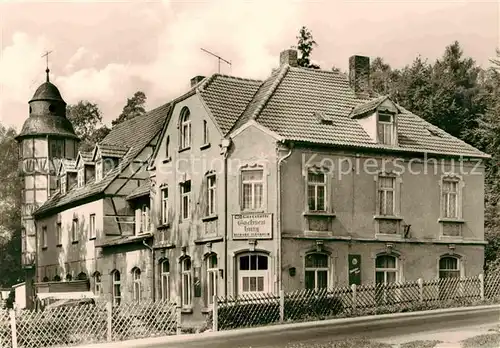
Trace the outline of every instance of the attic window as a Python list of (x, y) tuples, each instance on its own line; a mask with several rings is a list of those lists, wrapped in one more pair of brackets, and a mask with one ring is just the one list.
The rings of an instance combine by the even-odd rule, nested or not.
[(333, 121), (329, 119), (326, 118), (326, 114), (323, 112), (318, 112), (316, 111), (313, 113), (316, 118), (321, 122), (319, 123), (326, 124), (333, 124)]
[(434, 129), (430, 128), (426, 128), (429, 133), (433, 136), (440, 137), (442, 137), (442, 134), (438, 131)]
[(394, 126), (394, 115), (378, 112), (378, 139), (379, 143), (383, 144), (390, 145), (394, 144), (395, 137), (394, 135), (395, 131)]

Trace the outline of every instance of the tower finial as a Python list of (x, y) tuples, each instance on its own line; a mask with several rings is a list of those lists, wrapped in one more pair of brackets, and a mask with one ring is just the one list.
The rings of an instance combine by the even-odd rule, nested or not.
[(51, 52), (52, 54), (52, 51), (46, 51), (46, 53), (42, 55), (42, 57), (46, 57), (46, 71), (45, 69), (46, 75), (46, 81), (49, 82), (49, 73), (50, 71), (48, 65), (48, 57)]

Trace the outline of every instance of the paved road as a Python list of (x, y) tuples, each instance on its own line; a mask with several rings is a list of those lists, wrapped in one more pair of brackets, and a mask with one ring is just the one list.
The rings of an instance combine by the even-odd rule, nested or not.
[(151, 344), (150, 347), (161, 348), (283, 348), (290, 343), (317, 343), (340, 339), (366, 337), (372, 339), (381, 339), (398, 337), (420, 333), (453, 330), (475, 326), (494, 325), (500, 324), (500, 312), (499, 308), (494, 308), (475, 312), (444, 314), (435, 315), (430, 318), (406, 318), (399, 320), (397, 326), (390, 320), (376, 323), (348, 324), (342, 326), (295, 329), (291, 332), (266, 333), (262, 336), (248, 335), (243, 334), (236, 337), (225, 338), (223, 341), (219, 338), (206, 337), (198, 341), (161, 344)]

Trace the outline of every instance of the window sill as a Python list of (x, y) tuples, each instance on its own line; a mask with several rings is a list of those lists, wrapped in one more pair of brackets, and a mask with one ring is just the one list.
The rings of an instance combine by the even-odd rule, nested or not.
[(214, 221), (212, 220), (217, 220), (218, 218), (218, 216), (216, 215), (209, 215), (211, 216), (202, 217), (202, 221), (205, 222)]
[(166, 222), (168, 223), (161, 224), (157, 226), (157, 228), (158, 230), (163, 229), (168, 229), (170, 227), (170, 223)]
[(307, 217), (309, 216), (313, 216), (330, 217), (336, 217), (336, 215), (335, 213), (323, 212), (308, 211), (303, 213), (303, 216)]
[(40, 249), (44, 251), (48, 249), (48, 247), (46, 246), (45, 246)]
[(210, 143), (205, 143), (207, 144), (204, 144), (200, 146), (200, 150), (204, 150), (210, 148), (211, 144), (210, 146)]
[(403, 218), (398, 216), (388, 215), (375, 215), (374, 218), (376, 220), (403, 220)]
[(211, 304), (210, 306), (202, 308), (201, 311), (201, 313), (206, 314), (208, 314), (212, 312), (213, 311), (213, 307)]
[(463, 237), (464, 236), (458, 236), (444, 235), (440, 235), (439, 238), (440, 240), (444, 240), (452, 242), (454, 241), (458, 242), (462, 242), (464, 240)]
[(240, 212), (240, 214), (244, 215), (247, 214), (253, 214), (260, 213), (258, 214), (266, 213), (266, 211), (262, 209), (258, 210), (245, 210), (241, 209)]
[(375, 236), (376, 239), (385, 241), (398, 240), (402, 240), (403, 238), (401, 234), (392, 234), (376, 233)]
[(190, 150), (191, 149), (190, 145), (189, 147), (179, 149), (178, 151), (179, 153)]
[(465, 223), (465, 220), (461, 219), (449, 218), (439, 218), (438, 221), (440, 223)]
[(61, 248), (62, 246), (62, 244), (57, 244), (56, 247)]
[(168, 157), (161, 162), (164, 164), (168, 163), (172, 160), (170, 156)]
[(72, 244), (78, 244), (78, 241), (72, 241)]
[(90, 241), (96, 240), (96, 237), (90, 237), (89, 240)]
[(194, 313), (193, 312), (193, 308), (192, 308), (184, 307), (186, 308), (181, 308), (181, 313), (188, 314)]

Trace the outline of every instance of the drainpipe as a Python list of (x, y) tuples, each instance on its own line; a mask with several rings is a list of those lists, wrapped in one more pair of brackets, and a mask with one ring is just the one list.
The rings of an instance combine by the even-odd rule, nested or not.
[(156, 296), (155, 277), (155, 255), (154, 248), (147, 244), (145, 240), (143, 240), (143, 245), (145, 246), (151, 251), (152, 255), (152, 300), (155, 301)]
[(227, 192), (228, 184), (227, 186), (228, 175), (227, 164), (228, 154), (228, 150), (231, 143), (231, 139), (230, 138), (226, 139), (223, 139), (221, 145), (221, 153), (224, 159), (224, 163), (223, 167), (224, 175), (224, 276), (224, 296), (227, 297), (228, 293), (228, 286), (227, 282), (228, 272), (228, 221), (227, 223), (228, 215), (228, 196)]
[(276, 186), (277, 192), (277, 238), (277, 256), (278, 260), (277, 265), (278, 270), (277, 271), (278, 293), (279, 293), (283, 290), (282, 283), (281, 275), (282, 269), (282, 259), (281, 255), (282, 249), (282, 242), (281, 219), (281, 163), (285, 160), (292, 154), (293, 142), (289, 148), (289, 152), (284, 156), (280, 158), (279, 155), (279, 147), (276, 152), (278, 153)]

